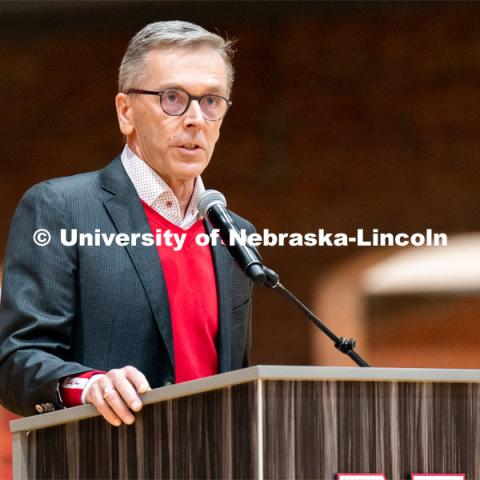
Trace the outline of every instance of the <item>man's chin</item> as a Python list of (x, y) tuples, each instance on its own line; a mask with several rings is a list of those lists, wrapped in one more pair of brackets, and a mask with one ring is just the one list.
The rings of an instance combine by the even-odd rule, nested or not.
[(194, 180), (203, 173), (207, 165), (205, 164), (198, 164), (194, 165), (179, 165), (175, 170), (171, 172), (172, 174), (172, 178), (177, 182), (187, 183)]
[(192, 159), (186, 160), (182, 158), (176, 161), (174, 167), (173, 172), (178, 178), (189, 179), (187, 178), (193, 179), (202, 174), (208, 165), (209, 162), (204, 159), (205, 158), (194, 161)]

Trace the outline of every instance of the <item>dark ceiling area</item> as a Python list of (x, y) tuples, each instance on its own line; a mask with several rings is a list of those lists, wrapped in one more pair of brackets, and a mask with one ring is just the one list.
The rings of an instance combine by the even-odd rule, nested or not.
[(42, 1), (30, 2), (7, 1), (0, 3), (0, 24), (2, 28), (17, 28), (21, 25), (28, 26), (29, 29), (64, 28), (67, 22), (72, 28), (76, 26), (82, 30), (115, 29), (140, 24), (157, 19), (184, 19), (209, 23), (222, 22), (254, 22), (275, 23), (290, 18), (307, 18), (312, 19), (316, 17), (342, 15), (370, 9), (396, 8), (394, 3), (361, 2), (269, 1), (152, 1)]

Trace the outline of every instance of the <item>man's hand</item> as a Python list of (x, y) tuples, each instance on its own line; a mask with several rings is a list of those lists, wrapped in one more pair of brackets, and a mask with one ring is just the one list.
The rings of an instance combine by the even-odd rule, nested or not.
[(143, 374), (133, 366), (127, 366), (120, 369), (115, 369), (111, 370), (97, 380), (91, 385), (86, 394), (85, 401), (95, 406), (100, 414), (111, 424), (115, 426), (120, 426), (122, 422), (129, 425), (133, 423), (135, 419), (131, 411), (136, 412), (141, 410), (143, 405), (138, 395), (151, 390), (149, 383)]

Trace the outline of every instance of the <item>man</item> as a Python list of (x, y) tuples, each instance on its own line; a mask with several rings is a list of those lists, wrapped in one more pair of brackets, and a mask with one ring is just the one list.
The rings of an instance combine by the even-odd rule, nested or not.
[[(208, 222), (199, 218), (196, 203), (204, 188), (200, 176), (210, 161), (228, 107), (233, 78), (231, 43), (187, 21), (155, 22), (142, 29), (130, 42), (119, 70), (119, 92), (115, 100), (119, 125), (127, 143), (121, 155), (101, 171), (43, 182), (29, 190), (21, 200), (12, 223), (7, 250), (0, 314), (0, 403), (23, 416), (82, 403), (92, 403), (111, 425), (130, 424), (142, 406), (140, 395), (149, 389), (247, 366), (250, 335), (251, 285), (220, 243), (202, 248), (194, 242), (195, 235), (212, 231)], [(185, 233), (183, 248), (177, 251), (165, 245), (116, 244), (96, 246), (64, 245), (60, 232), (142, 235), (154, 231)], [(43, 237), (34, 237), (41, 228), (52, 236), (49, 245), (37, 245)], [(251, 225), (234, 215), (239, 227), (252, 231)]]

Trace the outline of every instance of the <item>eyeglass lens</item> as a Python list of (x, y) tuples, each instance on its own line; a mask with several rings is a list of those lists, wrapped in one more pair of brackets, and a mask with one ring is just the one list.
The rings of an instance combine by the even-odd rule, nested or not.
[[(162, 93), (160, 99), (162, 108), (168, 115), (181, 115), (186, 111), (189, 105), (190, 98), (188, 94), (180, 90), (173, 90)], [(223, 98), (214, 94), (202, 96), (199, 101), (201, 110), (205, 118), (212, 120), (216, 120), (222, 118), (225, 114), (228, 107), (228, 102)]]

